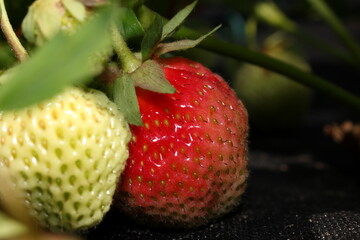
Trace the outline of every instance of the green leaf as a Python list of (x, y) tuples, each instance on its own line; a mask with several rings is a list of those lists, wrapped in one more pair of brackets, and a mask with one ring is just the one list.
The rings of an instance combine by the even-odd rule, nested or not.
[(171, 19), (164, 25), (162, 36), (162, 39), (164, 39), (172, 34), (178, 28), (194, 9), (196, 4), (197, 4), (197, 1), (194, 1), (194, 2), (190, 4), (180, 11)]
[(128, 8), (121, 8), (120, 11), (120, 21), (119, 28), (120, 32), (124, 39), (124, 40), (136, 38), (140, 37), (144, 35), (144, 30), (141, 24), (137, 18), (133, 10), (132, 10)]
[(0, 69), (4, 69), (8, 68), (13, 65), (16, 61), (16, 60), (13, 54), (12, 50), (9, 45), (4, 43), (0, 43)]
[(156, 62), (152, 60), (148, 60), (142, 64), (136, 71), (131, 74), (132, 77), (135, 82), (135, 85), (144, 89), (160, 93), (175, 93), (176, 89), (172, 86), (166, 78), (163, 70), (161, 66)]
[(188, 40), (190, 39), (180, 40), (175, 42), (165, 43), (159, 44), (155, 51), (154, 55), (157, 56), (159, 56), (166, 53), (174, 51), (183, 50), (195, 47), (197, 45), (203, 41), (203, 40), (216, 31), (222, 26), (220, 25), (205, 35), (195, 40)]
[(162, 27), (163, 29), (162, 22), (162, 18), (158, 15), (156, 15), (153, 22), (152, 23), (146, 31), (143, 40), (141, 44), (141, 48), (142, 60), (144, 61), (148, 59), (152, 54), (155, 46), (160, 42), (162, 35)]
[(5, 82), (0, 88), (0, 110), (9, 110), (24, 107), (44, 100), (53, 96), (64, 89), (66, 85), (74, 84), (78, 84), (90, 79), (95, 73), (94, 65), (96, 64), (93, 57), (97, 52), (102, 50), (111, 46), (111, 40), (109, 32), (107, 30), (112, 18), (113, 12), (110, 8), (106, 8), (77, 31), (74, 35), (70, 36), (61, 33), (57, 35), (51, 40), (38, 49), (31, 58), (22, 64), (15, 67), (0, 77), (0, 82)]
[(129, 73), (125, 73), (115, 80), (113, 91), (114, 102), (125, 116), (126, 120), (131, 124), (137, 125), (139, 126), (143, 125), (143, 124), (139, 107), (136, 94), (134, 82), (132, 78)]
[(12, 219), (4, 214), (0, 212), (0, 239), (6, 239), (18, 237), (21, 235), (25, 234), (27, 230), (25, 226), (18, 222)]

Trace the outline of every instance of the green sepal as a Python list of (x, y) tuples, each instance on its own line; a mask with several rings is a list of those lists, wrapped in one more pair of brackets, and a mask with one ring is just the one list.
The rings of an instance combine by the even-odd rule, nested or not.
[[(41, 5), (35, 5), (44, 10), (39, 10), (36, 12), (42, 12), (42, 14), (38, 14), (34, 15), (35, 22), (36, 22), (39, 27), (40, 32), (44, 35), (45, 39), (48, 39), (52, 37), (60, 29), (62, 16), (61, 11), (61, 10), (58, 6), (54, 6), (53, 1), (43, 1)], [(30, 12), (32, 7), (30, 7), (29, 12)]]
[(35, 43), (36, 41), (36, 37), (35, 33), (36, 23), (34, 16), (34, 12), (29, 9), (29, 11), (28, 12), (24, 18), (21, 26), (23, 34), (28, 41), (32, 43)]
[(211, 31), (203, 36), (195, 40), (191, 40), (187, 39), (177, 41), (168, 43), (162, 43), (158, 45), (154, 53), (154, 56), (157, 57), (169, 52), (181, 50), (183, 50), (195, 47), (196, 46), (203, 41), (203, 40), (216, 31), (222, 26), (220, 25), (219, 25)]
[(131, 74), (136, 86), (141, 88), (155, 92), (162, 93), (167, 93), (171, 94), (175, 93), (176, 89), (172, 86), (166, 78), (164, 72), (162, 68), (156, 61), (152, 60), (147, 60), (135, 71)]
[(120, 8), (120, 11), (119, 16), (120, 14), (119, 28), (120, 32), (124, 39), (125, 40), (141, 37), (143, 36), (145, 32), (142, 26), (133, 10), (128, 8)]
[(113, 98), (115, 103), (124, 115), (128, 123), (135, 125), (142, 126), (143, 124), (135, 89), (134, 81), (131, 76), (131, 75), (127, 73), (123, 73), (120, 77), (116, 79), (113, 88)]
[[(47, 42), (25, 62), (9, 70), (0, 77), (0, 82), (5, 84), (0, 86), (0, 110), (8, 110), (20, 108), (45, 100), (55, 95), (63, 90), (67, 86), (73, 84), (80, 84), (92, 78), (95, 74), (93, 55), (97, 52), (110, 47), (111, 45), (111, 40), (108, 28), (113, 18), (113, 10), (110, 8), (106, 8), (98, 14), (83, 26), (74, 34), (70, 36), (63, 33), (58, 33), (54, 38)], [(73, 53), (76, 48), (76, 54)]]
[(83, 22), (85, 19), (87, 14), (86, 13), (86, 9), (84, 5), (80, 2), (77, 0), (62, 0), (62, 2), (67, 11), (69, 11), (72, 16), (80, 22)]
[(142, 41), (141, 46), (142, 61), (145, 61), (150, 58), (156, 45), (160, 42), (162, 35), (163, 24), (162, 23), (162, 19), (159, 15), (155, 15), (155, 17), (151, 25), (146, 30), (144, 37)]
[(164, 25), (163, 29), (162, 38), (161, 37), (162, 40), (168, 37), (177, 30), (187, 17), (188, 17), (195, 7), (197, 3), (197, 1), (194, 1), (194, 2), (190, 4), (183, 9), (181, 10), (172, 18)]

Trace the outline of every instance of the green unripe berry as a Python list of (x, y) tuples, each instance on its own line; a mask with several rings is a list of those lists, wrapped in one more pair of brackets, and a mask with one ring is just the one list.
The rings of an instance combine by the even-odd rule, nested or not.
[[(234, 83), (234, 89), (242, 100), (247, 108), (249, 113), (249, 118), (254, 127), (267, 130), (276, 129), (285, 129), (297, 126), (308, 112), (311, 105), (312, 96), (312, 92), (309, 88), (298, 83), (284, 76), (260, 67), (248, 64), (244, 64), (238, 71), (235, 76)], [(284, 46), (284, 42), (276, 44), (268, 41), (264, 46), (263, 53), (293, 65), (305, 71), (310, 71), (310, 67), (306, 61), (300, 56)], [(289, 43), (285, 41), (285, 45)]]
[[(101, 92), (92, 90), (86, 91), (75, 88), (69, 88), (53, 98), (36, 105), (14, 111), (0, 112), (0, 176), (8, 176), (12, 183), (14, 193), (19, 195), (19, 202), (24, 204), (35, 221), (42, 226), (55, 231), (71, 231), (89, 228), (100, 222), (110, 207), (118, 179), (125, 166), (128, 155), (127, 145), (131, 137), (129, 127), (123, 115), (111, 101)], [(6, 196), (0, 196), (0, 201)]]
[(80, 23), (84, 22), (90, 13), (80, 1), (76, 0), (36, 0), (29, 8), (28, 12), (23, 21), (22, 28), (25, 38), (30, 42), (40, 47), (43, 43), (51, 38), (60, 31), (73, 32)]

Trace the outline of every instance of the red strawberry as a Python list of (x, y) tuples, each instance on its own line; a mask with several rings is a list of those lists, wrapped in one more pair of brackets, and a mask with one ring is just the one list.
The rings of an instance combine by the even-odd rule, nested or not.
[(246, 109), (227, 84), (222, 78), (200, 64), (183, 58), (178, 57), (158, 61), (163, 67), (167, 79), (177, 90), (175, 94), (161, 94), (142, 89), (136, 89), (144, 126), (130, 126), (134, 137), (129, 146), (130, 156), (118, 187), (116, 205), (140, 222), (165, 226), (192, 227), (200, 225), (228, 212), (236, 206), (245, 188), (245, 183), (248, 175), (247, 166), (247, 136), (248, 130)]

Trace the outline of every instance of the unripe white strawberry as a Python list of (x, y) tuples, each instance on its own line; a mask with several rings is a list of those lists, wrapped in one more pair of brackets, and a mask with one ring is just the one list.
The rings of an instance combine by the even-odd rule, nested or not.
[(84, 22), (90, 13), (81, 2), (77, 0), (35, 0), (29, 8), (28, 12), (23, 21), (22, 26), (22, 30), (26, 39), (30, 42), (38, 46), (42, 45), (43, 43), (51, 38), (60, 31), (73, 32), (80, 23)]
[[(36, 0), (31, 5), (22, 23), (22, 29), (25, 39), (32, 44), (39, 47), (52, 38), (59, 32), (64, 32), (68, 34), (74, 33), (82, 23), (84, 23), (88, 18), (92, 16), (94, 11), (87, 7), (84, 3), (79, 0)], [(103, 66), (112, 54), (112, 47), (110, 46), (95, 53), (92, 57), (94, 72), (99, 73), (103, 70)]]
[(128, 154), (127, 145), (130, 139), (129, 127), (122, 114), (117, 108), (103, 93), (92, 90), (86, 92), (76, 88), (70, 88), (52, 99), (38, 105), (19, 110), (0, 113), (0, 174), (7, 174), (11, 176), (16, 190), (23, 196), (32, 216), (43, 226), (55, 230), (69, 231), (86, 228), (94, 225), (100, 221), (109, 209), (117, 181), (125, 165)]

